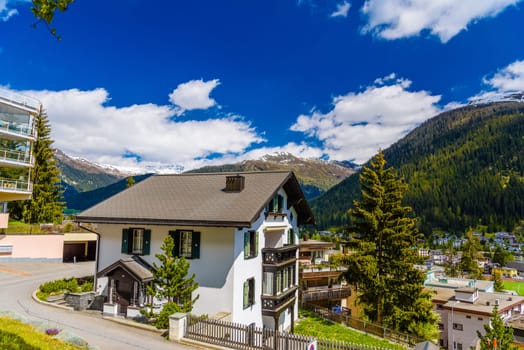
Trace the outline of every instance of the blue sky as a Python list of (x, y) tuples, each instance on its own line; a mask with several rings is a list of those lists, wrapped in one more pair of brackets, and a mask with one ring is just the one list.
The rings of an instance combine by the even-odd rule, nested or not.
[(34, 29), (28, 1), (0, 0), (0, 86), (35, 97), (42, 101), (50, 119), (55, 146), (70, 155), (101, 163), (135, 169), (162, 168), (166, 171), (233, 162), (275, 152), (290, 152), (298, 156), (364, 162), (380, 148), (386, 148), (424, 121), (443, 111), (472, 101), (524, 89), (524, 6), (521, 0), (318, 0), (214, 1), (76, 0), (67, 12), (58, 14), (54, 23), (63, 40), (56, 41), (41, 23)]

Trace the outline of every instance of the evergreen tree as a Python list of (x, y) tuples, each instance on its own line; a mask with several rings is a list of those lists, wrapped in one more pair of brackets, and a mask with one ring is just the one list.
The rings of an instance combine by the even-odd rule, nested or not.
[(489, 324), (484, 325), (485, 334), (483, 336), (480, 331), (477, 331), (477, 335), (480, 340), (480, 350), (491, 350), (495, 349), (508, 350), (513, 350), (518, 348), (513, 345), (513, 329), (510, 327), (505, 327), (503, 320), (501, 316), (498, 312), (498, 306), (495, 306), (492, 312), (492, 316)]
[(195, 280), (195, 273), (189, 277), (186, 277), (189, 270), (189, 262), (183, 257), (178, 258), (173, 256), (174, 242), (172, 237), (168, 235), (164, 240), (161, 249), (163, 253), (155, 254), (155, 257), (161, 262), (160, 266), (153, 262), (154, 272), (154, 278), (152, 286), (148, 286), (147, 294), (153, 296), (167, 299), (169, 303), (175, 303), (178, 307), (178, 312), (190, 312), (199, 295), (192, 299), (192, 292), (198, 288), (198, 284)]
[(480, 252), (481, 248), (480, 242), (477, 236), (473, 236), (473, 229), (469, 229), (466, 233), (465, 238), (467, 239), (463, 245), (462, 257), (459, 263), (459, 268), (463, 273), (467, 273), (470, 278), (475, 278), (477, 279), (482, 278), (482, 270), (479, 266), (478, 261), (482, 256)]
[(61, 223), (64, 206), (62, 195), (63, 192), (60, 180), (60, 173), (54, 157), (54, 150), (51, 146), (53, 141), (50, 137), (51, 130), (47, 116), (42, 107), (35, 119), (35, 123), (37, 134), (37, 138), (34, 144), (33, 152), (34, 160), (34, 167), (31, 171), (30, 178), (33, 184), (32, 197), (28, 201), (12, 202), (10, 211), (14, 213), (16, 218), (16, 213), (22, 216), (26, 223)]
[(501, 277), (501, 272), (499, 271), (495, 271), (493, 274), (494, 290), (497, 292), (503, 292), (504, 290), (504, 286)]
[(512, 253), (506, 250), (502, 247), (498, 245), (495, 249), (494, 254), (493, 252), (492, 262), (495, 263), (499, 264), (501, 267), (506, 265), (507, 262), (515, 260), (514, 259), (514, 257)]
[(446, 275), (452, 277), (457, 277), (458, 275), (458, 268), (454, 262), (453, 260), (455, 255), (454, 249), (453, 246), (453, 242), (450, 242), (447, 251), (447, 259), (444, 266)]
[(416, 219), (409, 217), (412, 208), (402, 205), (403, 195), (407, 187), (397, 175), (392, 167), (386, 167), (386, 162), (381, 151), (371, 159), (368, 166), (363, 167), (360, 177), (362, 200), (354, 202), (354, 208), (348, 212), (351, 216), (353, 233), (359, 237), (357, 244), (358, 249), (357, 253), (347, 256), (346, 261), (348, 270), (345, 276), (347, 281), (355, 285), (359, 293), (359, 302), (363, 307), (365, 315), (372, 321), (397, 330), (410, 333), (432, 341), (438, 337), (437, 316), (432, 310), (430, 295), (423, 290), (424, 274), (413, 266), (419, 260), (416, 248), (416, 244), (420, 235), (416, 228)]
[(127, 176), (126, 184), (126, 188), (132, 187), (135, 183), (135, 180), (133, 176), (129, 176), (128, 178)]

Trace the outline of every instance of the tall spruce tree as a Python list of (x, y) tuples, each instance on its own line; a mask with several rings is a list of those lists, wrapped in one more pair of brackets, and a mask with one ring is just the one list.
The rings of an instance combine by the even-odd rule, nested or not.
[(460, 270), (464, 273), (468, 274), (470, 278), (478, 279), (482, 278), (482, 270), (479, 266), (478, 261), (483, 256), (480, 252), (481, 246), (479, 239), (475, 236), (473, 236), (473, 232), (471, 228), (465, 234), (466, 240), (462, 248), (462, 256), (458, 266)]
[(50, 136), (51, 129), (45, 111), (41, 108), (39, 113), (35, 118), (35, 123), (37, 134), (37, 138), (34, 144), (33, 150), (33, 154), (35, 162), (30, 177), (33, 187), (32, 196), (30, 200), (19, 202), (13, 202), (11, 211), (15, 216), (21, 216), (26, 223), (61, 223), (64, 204), (62, 194), (63, 192), (60, 180), (60, 173), (54, 157), (54, 150), (51, 146), (53, 142)]
[(349, 210), (352, 220), (352, 229), (357, 239), (358, 252), (346, 257), (348, 270), (345, 276), (347, 281), (355, 285), (359, 294), (359, 300), (367, 317), (371, 320), (385, 326), (430, 340), (435, 340), (438, 336), (438, 315), (433, 311), (430, 296), (423, 288), (424, 274), (413, 266), (419, 260), (415, 246), (420, 235), (416, 227), (416, 219), (409, 217), (412, 208), (402, 205), (402, 200), (407, 187), (397, 175), (392, 167), (388, 167), (381, 151), (371, 159), (369, 165), (363, 167), (360, 177), (362, 200), (354, 201), (354, 208)]

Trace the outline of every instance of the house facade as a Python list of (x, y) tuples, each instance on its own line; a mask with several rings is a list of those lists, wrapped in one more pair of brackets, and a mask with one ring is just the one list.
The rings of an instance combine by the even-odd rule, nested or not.
[[(38, 100), (19, 94), (4, 89), (0, 89), (0, 204), (0, 228), (7, 228), (8, 221), (7, 204), (8, 201), (22, 200), (30, 199), (32, 192), (32, 185), (30, 181), (30, 171), (34, 164), (33, 151), (33, 144), (36, 140), (35, 117), (41, 110), (41, 104)], [(0, 254), (2, 249), (0, 246)]]
[(440, 335), (439, 345), (445, 349), (465, 350), (476, 348), (478, 340), (477, 333), (485, 334), (484, 325), (489, 324), (494, 307), (497, 306), (499, 315), (502, 317), (505, 323), (511, 318), (518, 317), (524, 313), (524, 297), (497, 293), (480, 292), (477, 288), (471, 287), (466, 287), (455, 289), (432, 287), (429, 289), (434, 293), (433, 302), (436, 312), (440, 315), (439, 328), (441, 332)]
[(158, 261), (154, 255), (161, 252), (160, 247), (167, 235), (173, 236), (175, 243), (174, 255), (185, 257), (190, 263), (190, 274), (194, 274), (199, 286), (193, 295), (199, 295), (192, 312), (198, 315), (220, 316), (230, 321), (284, 330), (292, 327), (298, 315), (297, 295), (298, 283), (297, 243), (300, 225), (314, 222), (313, 216), (296, 178), (293, 172), (270, 172), (164, 175), (153, 176), (79, 214), (75, 220), (93, 225), (100, 237), (97, 267), (97, 290), (106, 297), (107, 311), (133, 316), (132, 310), (143, 307), (145, 300), (145, 289), (151, 278), (142, 271)]

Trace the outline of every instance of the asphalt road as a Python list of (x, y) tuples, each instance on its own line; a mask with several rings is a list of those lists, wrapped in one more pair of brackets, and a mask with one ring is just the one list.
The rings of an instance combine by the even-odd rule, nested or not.
[(47, 322), (50, 327), (55, 327), (72, 333), (86, 340), (89, 345), (101, 350), (141, 350), (148, 349), (155, 350), (192, 349), (196, 348), (167, 341), (160, 334), (119, 324), (102, 318), (100, 313), (67, 311), (35, 302), (32, 298), (32, 293), (44, 282), (66, 277), (94, 275), (95, 266), (93, 262), (83, 262), (75, 264), (70, 264), (43, 262), (19, 262), (15, 263), (0, 263), (0, 311), (11, 311), (25, 318), (33, 320)]

